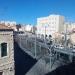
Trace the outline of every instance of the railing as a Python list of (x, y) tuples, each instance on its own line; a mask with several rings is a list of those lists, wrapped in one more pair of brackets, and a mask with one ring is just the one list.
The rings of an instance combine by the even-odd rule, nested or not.
[[(46, 68), (48, 68), (51, 72), (51, 70), (56, 68), (57, 67), (61, 65), (59, 63), (56, 67), (56, 61), (58, 64), (58, 60), (61, 58), (60, 54), (67, 54), (69, 57), (71, 61), (68, 62), (71, 62), (72, 61), (72, 57), (75, 55), (74, 51), (73, 53), (72, 50), (68, 49), (68, 50), (57, 48), (53, 48), (53, 51), (51, 46), (50, 48), (46, 43), (47, 42), (41, 41), (34, 35), (35, 36), (30, 36), (22, 34), (19, 35), (18, 34), (15, 38), (21, 48), (30, 55), (34, 58), (35, 58), (39, 60), (41, 59), (45, 60), (46, 64)], [(64, 65), (63, 58), (62, 61), (60, 61), (61, 64), (63, 62)]]

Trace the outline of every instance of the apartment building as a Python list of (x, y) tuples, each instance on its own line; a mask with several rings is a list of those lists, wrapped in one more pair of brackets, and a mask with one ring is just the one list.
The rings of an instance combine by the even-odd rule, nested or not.
[(54, 15), (50, 15), (46, 17), (37, 18), (37, 35), (41, 35), (46, 36), (44, 35), (48, 36), (51, 35), (56, 32), (62, 32), (64, 29), (64, 16), (58, 15), (52, 14)]

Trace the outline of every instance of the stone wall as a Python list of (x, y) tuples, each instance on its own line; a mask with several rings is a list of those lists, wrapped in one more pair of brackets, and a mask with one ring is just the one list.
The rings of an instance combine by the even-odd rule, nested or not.
[(0, 31), (0, 46), (2, 42), (3, 44), (3, 42), (7, 43), (7, 56), (1, 57), (1, 46), (0, 47), (0, 72), (3, 72), (3, 75), (14, 75), (14, 71), (15, 73), (14, 68), (14, 47), (13, 43), (14, 45), (13, 36), (13, 31)]

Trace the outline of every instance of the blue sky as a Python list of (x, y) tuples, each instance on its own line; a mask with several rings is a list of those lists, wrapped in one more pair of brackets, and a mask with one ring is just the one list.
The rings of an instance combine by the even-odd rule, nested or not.
[(47, 16), (51, 14), (58, 14), (63, 15), (67, 18), (66, 19), (70, 21), (71, 19), (71, 21), (75, 21), (75, 0), (0, 0), (0, 20), (4, 20), (8, 21), (6, 20), (12, 21), (16, 21), (18, 23), (27, 24), (31, 24), (35, 25), (37, 21), (37, 18), (40, 17)]

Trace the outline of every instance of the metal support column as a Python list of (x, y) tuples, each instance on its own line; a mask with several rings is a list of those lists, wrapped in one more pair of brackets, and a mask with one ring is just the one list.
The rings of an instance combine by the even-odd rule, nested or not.
[(21, 36), (19, 37), (20, 39), (19, 38), (20, 41), (20, 48), (21, 46)]
[(58, 59), (57, 55), (57, 51), (55, 56), (57, 57), (54, 58)]
[(51, 48), (49, 48), (50, 54), (49, 53), (50, 61), (50, 72), (52, 68), (52, 66), (51, 68), (52, 64), (52, 59), (51, 61), (52, 57)]
[(40, 54), (41, 52), (41, 45), (39, 45), (40, 49)]
[(69, 55), (69, 59), (71, 63), (72, 61), (73, 56), (71, 55)]
[(35, 55), (34, 55), (36, 59), (36, 35), (35, 37), (35, 45), (34, 43), (35, 49)]
[(65, 51), (67, 48), (67, 25), (66, 23), (65, 30)]

